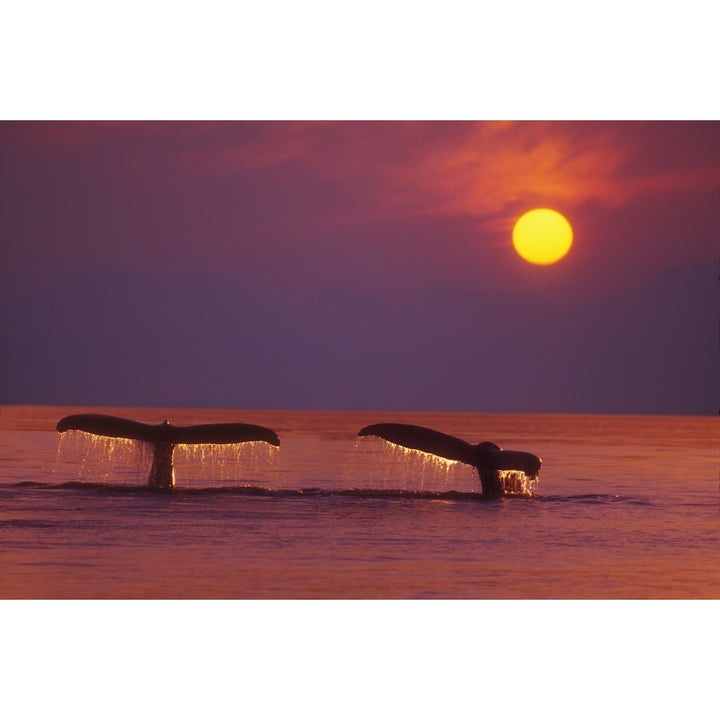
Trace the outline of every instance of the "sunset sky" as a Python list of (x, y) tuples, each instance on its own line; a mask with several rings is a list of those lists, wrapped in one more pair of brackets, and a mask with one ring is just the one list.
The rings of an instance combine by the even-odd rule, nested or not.
[[(0, 107), (0, 403), (506, 412), (717, 414), (720, 407), (720, 130), (717, 95), (717, 24), (710, 4), (690, 0), (679, 7), (611, 0), (600, 7), (567, 2), (425, 3), (368, 0), (363, 5), (322, 0), (191, 4), (128, 0), (123, 5), (44, 1), (4, 5)], [(642, 606), (663, 629), (662, 647), (615, 603), (587, 611), (565, 605), (560, 618), (544, 606), (529, 622), (506, 623), (485, 657), (529, 656), (535, 686), (553, 688), (553, 707), (577, 709), (577, 692), (556, 692), (557, 679), (603, 679), (646, 707), (668, 700), (657, 679), (673, 667), (672, 686), (695, 698), (703, 695), (709, 628), (682, 604)], [(426, 675), (442, 693), (442, 707), (460, 698), (479, 657), (463, 640), (466, 628), (442, 608), (448, 619), (417, 616), (415, 641), (386, 653), (393, 688), (412, 689)], [(287, 662), (290, 683), (332, 677), (377, 679), (378, 653), (349, 650), (338, 664), (337, 642), (324, 640), (346, 621), (323, 606), (323, 621), (309, 625), (289, 612), (274, 605), (267, 619), (289, 658), (307, 660), (312, 679)], [(52, 659), (53, 702), (76, 686), (57, 667), (85, 670), (134, 667), (135, 657), (117, 651), (86, 668), (97, 647), (83, 642), (88, 612), (75, 624), (31, 608), (16, 655), (22, 659), (34, 627)], [(227, 637), (228, 628), (183, 606), (182, 635), (174, 622), (166, 634), (171, 653), (181, 643), (204, 662), (192, 678), (204, 708), (224, 701), (216, 668), (237, 666), (237, 654), (206, 640)], [(531, 266), (512, 246), (512, 225), (524, 211), (545, 206), (561, 212), (573, 226), (574, 242), (566, 257), (552, 266)], [(517, 673), (497, 673), (479, 695), (484, 707), (537, 709), (538, 693), (517, 693)], [(632, 683), (624, 682), (602, 630), (609, 607), (612, 624), (634, 642)], [(397, 638), (381, 606), (369, 625), (355, 604), (348, 626)], [(127, 626), (156, 637), (166, 615), (164, 608)], [(242, 636), (242, 653), (253, 662), (268, 648)], [(114, 603), (109, 626), (125, 631), (124, 617)], [(53, 628), (73, 627), (72, 648)], [(591, 648), (578, 665), (578, 636)], [(395, 703), (406, 710), (407, 692)], [(548, 122), (483, 122), (476, 119)]]
[[(720, 124), (712, 122), (3, 122), (0, 126), (1, 239), (0, 252), (0, 402), (11, 403), (547, 412), (715, 414), (720, 404), (718, 319), (719, 315)], [(519, 216), (536, 206), (554, 208), (571, 222), (575, 238), (568, 256), (552, 266), (530, 265), (512, 248), (512, 228)]]

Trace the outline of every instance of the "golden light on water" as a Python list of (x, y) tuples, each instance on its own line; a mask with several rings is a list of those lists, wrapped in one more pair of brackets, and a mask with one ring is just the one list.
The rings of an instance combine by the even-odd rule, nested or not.
[(539, 265), (548, 265), (556, 262), (563, 258), (569, 251), (573, 241), (573, 232), (570, 224), (565, 217), (555, 210), (544, 208), (539, 208), (527, 212), (518, 219), (514, 227), (512, 237), (514, 247), (520, 256), (528, 262)]

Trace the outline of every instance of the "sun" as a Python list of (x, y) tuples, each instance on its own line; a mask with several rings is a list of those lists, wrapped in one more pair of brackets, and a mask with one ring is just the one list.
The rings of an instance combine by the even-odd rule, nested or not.
[(557, 262), (565, 256), (571, 247), (573, 239), (572, 227), (565, 217), (555, 210), (544, 208), (539, 208), (527, 212), (518, 219), (514, 227), (512, 237), (514, 246), (519, 255), (528, 262), (540, 265), (547, 265)]

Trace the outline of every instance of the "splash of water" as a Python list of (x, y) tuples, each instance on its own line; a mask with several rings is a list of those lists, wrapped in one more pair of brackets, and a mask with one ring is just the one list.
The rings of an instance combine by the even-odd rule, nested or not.
[(538, 482), (538, 475), (529, 476), (521, 471), (499, 471), (500, 480), (504, 490), (505, 495), (532, 497), (536, 494)]

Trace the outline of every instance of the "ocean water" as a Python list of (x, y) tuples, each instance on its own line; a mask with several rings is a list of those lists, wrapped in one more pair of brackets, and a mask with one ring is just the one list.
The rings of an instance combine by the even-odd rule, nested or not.
[[(667, 417), (202, 410), (137, 408), (92, 408), (102, 412), (154, 423), (167, 419), (177, 425), (211, 422), (252, 422), (272, 428), (280, 436), (280, 449), (259, 442), (241, 446), (178, 448), (176, 455), (177, 488), (169, 493), (145, 488), (151, 456), (142, 443), (97, 438), (75, 431), (59, 435), (54, 428), (60, 417), (86, 408), (3, 406), (0, 413), (0, 597), (22, 599), (423, 599), (687, 599), (720, 597), (720, 497), (717, 417)], [(421, 424), (476, 442), (483, 440), (538, 454), (544, 462), (532, 496), (483, 500), (475, 469), (402, 450), (375, 438), (356, 438), (364, 424), (387, 421)]]
[[(720, 597), (720, 507), (717, 418), (201, 410), (137, 408), (2, 407), (0, 415), (0, 629), (4, 639), (0, 667), (8, 718), (36, 718), (66, 712), (74, 717), (390, 717), (515, 718), (551, 712), (554, 717), (717, 716), (715, 656), (720, 638), (716, 602), (686, 602)], [(59, 437), (54, 426), (63, 415), (90, 410), (156, 423), (252, 422), (275, 429), (282, 444), (177, 449), (175, 491), (152, 491), (145, 486), (151, 458), (147, 446), (71, 432)], [(540, 455), (544, 464), (530, 496), (483, 500), (475, 470), (396, 449), (376, 438), (355, 437), (365, 424), (387, 421), (421, 424), (473, 441), (487, 440)]]

